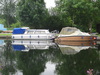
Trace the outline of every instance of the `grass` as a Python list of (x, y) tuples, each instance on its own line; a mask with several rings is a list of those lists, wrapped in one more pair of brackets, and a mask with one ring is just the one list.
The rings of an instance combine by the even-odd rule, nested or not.
[(96, 36), (100, 37), (100, 34), (96, 34)]
[(0, 36), (11, 36), (13, 34), (9, 33), (0, 33)]
[(100, 37), (100, 33), (99, 35), (96, 35)]

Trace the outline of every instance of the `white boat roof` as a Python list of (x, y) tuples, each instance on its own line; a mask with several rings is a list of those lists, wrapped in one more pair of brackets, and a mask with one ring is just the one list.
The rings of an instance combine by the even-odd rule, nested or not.
[(22, 27), (22, 29), (29, 29), (29, 27)]
[(26, 31), (49, 31), (49, 29), (29, 29)]

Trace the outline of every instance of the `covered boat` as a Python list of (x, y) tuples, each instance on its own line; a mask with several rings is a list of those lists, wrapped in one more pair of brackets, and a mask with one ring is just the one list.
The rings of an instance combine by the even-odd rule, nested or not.
[(27, 27), (23, 27), (25, 28), (14, 28), (12, 36), (12, 39), (43, 39), (47, 40), (49, 39), (53, 39), (57, 36), (56, 35), (55, 33), (50, 33), (48, 29), (30, 29)]
[(82, 32), (78, 29), (74, 27), (66, 27), (62, 28), (62, 29), (58, 36), (55, 40), (56, 41), (92, 41), (97, 39), (97, 36), (91, 36), (90, 34), (83, 32)]

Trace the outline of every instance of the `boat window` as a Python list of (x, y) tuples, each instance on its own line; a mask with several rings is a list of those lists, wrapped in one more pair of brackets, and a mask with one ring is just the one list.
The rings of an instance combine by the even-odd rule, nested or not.
[(35, 31), (35, 34), (44, 34), (46, 32), (44, 31)]
[(45, 31), (41, 31), (41, 33), (45, 33)]
[(29, 31), (28, 34), (32, 34), (34, 32)]

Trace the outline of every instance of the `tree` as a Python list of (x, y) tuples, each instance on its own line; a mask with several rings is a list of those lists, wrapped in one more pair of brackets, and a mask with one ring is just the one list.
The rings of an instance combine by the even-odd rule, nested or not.
[(80, 0), (82, 1), (74, 0), (58, 0), (57, 3), (58, 12), (62, 15), (62, 13), (68, 16), (67, 18), (66, 16), (66, 21), (68, 17), (70, 20), (69, 20), (73, 27), (74, 26), (75, 26), (85, 31), (89, 31), (89, 29), (91, 33), (94, 22), (95, 23), (97, 16), (98, 18), (98, 12), (99, 14), (98, 9), (99, 11), (98, 6), (95, 6), (95, 3), (97, 2), (90, 0)]
[(59, 20), (61, 19), (57, 16), (53, 15), (51, 16), (50, 16), (46, 19), (46, 23), (45, 28), (50, 30), (51, 31), (56, 30), (60, 31), (62, 28), (63, 26), (64, 28), (64, 24), (63, 20)]
[(43, 25), (47, 15), (47, 8), (46, 10), (44, 0), (20, 0), (18, 4), (18, 14), (19, 18), (23, 23), (25, 26), (30, 26), (32, 28), (43, 28)]
[(100, 23), (100, 16), (99, 18), (100, 14), (100, 0), (96, 0), (95, 5), (95, 7), (98, 7), (98, 12), (94, 13), (98, 15), (96, 18), (95, 22), (98, 23)]
[(0, 12), (1, 10), (0, 14), (4, 16), (2, 16), (6, 21), (6, 27), (10, 28), (9, 27), (11, 26), (9, 25), (15, 22), (15, 14), (16, 10), (15, 12), (16, 6), (16, 1), (12, 0), (0, 0), (0, 8), (1, 6)]

